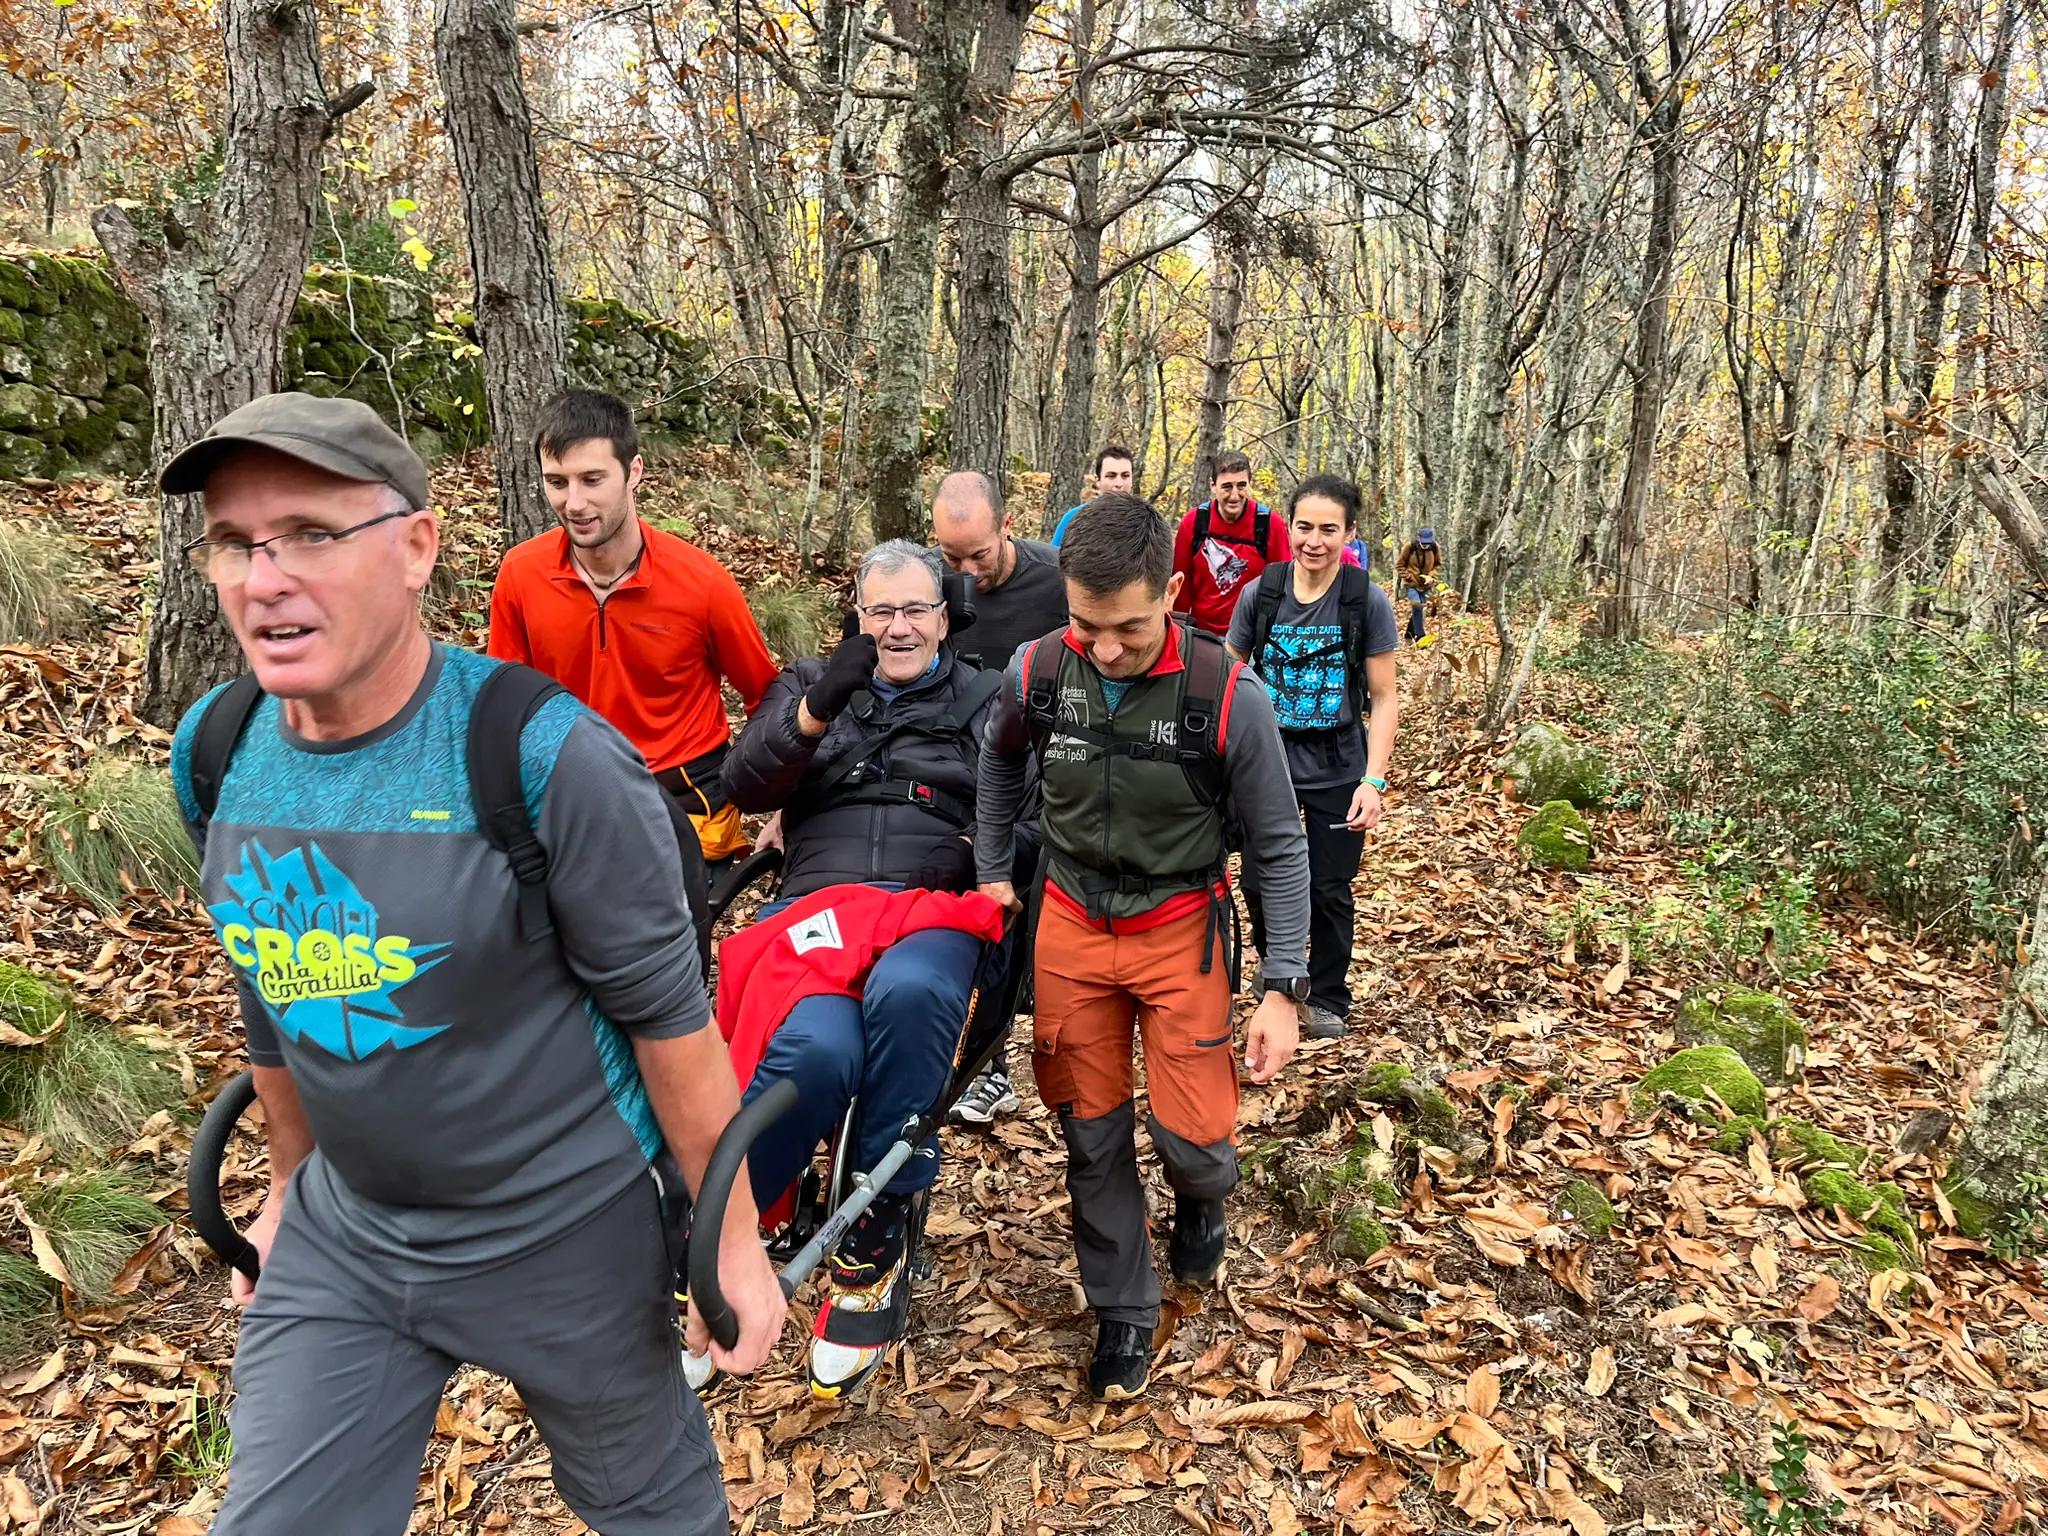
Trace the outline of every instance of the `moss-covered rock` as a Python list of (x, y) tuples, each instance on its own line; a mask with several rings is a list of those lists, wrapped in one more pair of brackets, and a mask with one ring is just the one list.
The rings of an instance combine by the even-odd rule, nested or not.
[(0, 343), (17, 344), (24, 340), (26, 333), (25, 323), (20, 313), (12, 309), (0, 308)]
[(1359, 1085), (1357, 1096), (1363, 1101), (1384, 1104), (1400, 1098), (1404, 1087), (1414, 1078), (1411, 1069), (1397, 1063), (1380, 1062), (1369, 1067)]
[(1745, 1156), (1753, 1135), (1765, 1130), (1767, 1123), (1761, 1116), (1738, 1115), (1726, 1123), (1711, 1144), (1714, 1150), (1733, 1156)]
[(1763, 1085), (1738, 1054), (1725, 1046), (1698, 1046), (1680, 1051), (1644, 1076), (1636, 1091), (1634, 1100), (1638, 1113), (1647, 1113), (1666, 1099), (1675, 1099), (1687, 1106), (1689, 1115), (1700, 1124), (1719, 1123), (1715, 1099), (1735, 1116), (1762, 1116), (1768, 1111)]
[(1918, 1235), (1908, 1211), (1904, 1191), (1894, 1183), (1864, 1184), (1846, 1171), (1836, 1168), (1825, 1168), (1809, 1173), (1801, 1181), (1808, 1200), (1816, 1206), (1837, 1210), (1862, 1224), (1869, 1232), (1889, 1238), (1910, 1254), (1917, 1253)]
[(1364, 1193), (1371, 1204), (1377, 1209), (1398, 1209), (1402, 1204), (1402, 1197), (1398, 1186), (1389, 1178), (1375, 1178), (1364, 1186)]
[(1584, 1178), (1574, 1178), (1564, 1185), (1553, 1202), (1553, 1210), (1559, 1221), (1569, 1218), (1594, 1238), (1603, 1240), (1610, 1235), (1618, 1219), (1613, 1205), (1597, 1184)]
[(1805, 1029), (1784, 1001), (1772, 994), (1728, 983), (1699, 988), (1681, 999), (1674, 1022), (1676, 1037), (1685, 1044), (1722, 1044), (1735, 1050), (1765, 1083), (1780, 1086), (1790, 1083), (1803, 1065), (1807, 1040)]
[(1560, 798), (1548, 802), (1524, 823), (1517, 837), (1517, 846), (1527, 862), (1538, 867), (1559, 868), (1580, 874), (1589, 869), (1592, 858), (1592, 831), (1585, 819), (1568, 800)]
[(1850, 1246), (1864, 1266), (1873, 1273), (1891, 1269), (1910, 1268), (1908, 1254), (1890, 1238), (1872, 1233), (1852, 1240)]
[(1561, 799), (1583, 809), (1599, 804), (1608, 783), (1607, 765), (1596, 750), (1575, 742), (1555, 727), (1539, 721), (1525, 726), (1499, 765), (1499, 772), (1515, 779), (1517, 800), (1538, 805)]
[(1389, 1245), (1390, 1238), (1383, 1224), (1366, 1207), (1357, 1207), (1345, 1212), (1335, 1226), (1335, 1248), (1339, 1256), (1362, 1262)]
[(1841, 1140), (1830, 1133), (1802, 1119), (1787, 1118), (1776, 1121), (1771, 1128), (1772, 1142), (1781, 1155), (1798, 1166), (1841, 1169), (1853, 1173), (1859, 1172), (1871, 1161), (1872, 1153), (1867, 1149)]
[(1465, 1153), (1465, 1138), (1460, 1128), (1460, 1119), (1455, 1105), (1441, 1089), (1421, 1085), (1413, 1096), (1415, 1115), (1414, 1130), (1417, 1138), (1426, 1145), (1441, 1147)]
[(63, 419), (59, 398), (53, 391), (23, 382), (0, 386), (0, 430), (35, 436), (54, 431)]
[(47, 1034), (69, 1010), (69, 1001), (61, 990), (29, 971), (6, 962), (0, 962), (0, 1022), (24, 1034), (39, 1038)]

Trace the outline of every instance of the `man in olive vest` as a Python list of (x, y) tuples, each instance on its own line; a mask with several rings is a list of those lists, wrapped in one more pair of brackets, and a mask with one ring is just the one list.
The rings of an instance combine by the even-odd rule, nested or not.
[(1173, 533), (1146, 501), (1112, 493), (1082, 507), (1060, 548), (1070, 625), (1019, 650), (984, 738), (978, 772), (975, 856), (982, 890), (1015, 911), (1021, 904), (1010, 880), (1014, 828), (1032, 752), (1043, 773), (1044, 880), (1028, 897), (1036, 904), (1034, 1072), (1042, 1099), (1058, 1113), (1068, 1151), (1068, 1183), (1082, 1284), (1099, 1326), (1089, 1385), (1099, 1399), (1129, 1398), (1144, 1390), (1160, 1301), (1136, 1151), (1132, 1048), (1134, 1027), (1146, 1050), (1149, 1131), (1176, 1195), (1169, 1259), (1177, 1281), (1207, 1285), (1221, 1269), (1227, 1232), (1222, 1198), (1238, 1183), (1234, 1136), (1238, 1097), (1226, 822), (1241, 830), (1243, 856), (1265, 899), (1264, 995), (1247, 1025), (1245, 1056), (1253, 1082), (1270, 1081), (1294, 1055), (1306, 982), (1307, 850), (1273, 706), (1258, 678), (1229, 660), (1217, 639), (1174, 617)]

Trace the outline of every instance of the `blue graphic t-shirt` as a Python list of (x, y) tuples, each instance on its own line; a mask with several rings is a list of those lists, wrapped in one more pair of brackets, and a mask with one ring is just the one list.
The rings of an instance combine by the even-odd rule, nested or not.
[(252, 1062), (289, 1068), (318, 1145), (295, 1179), (292, 1195), (408, 1275), (497, 1262), (563, 1235), (642, 1174), (661, 1141), (629, 1037), (672, 1038), (709, 1022), (673, 831), (659, 791), (625, 738), (565, 693), (541, 706), (521, 736), (521, 775), (538, 840), (549, 853), (552, 938), (522, 940), (511, 864), (480, 832), (467, 783), (467, 721), (480, 683), (500, 662), (437, 646), (413, 699), (384, 727), (348, 741), (310, 741), (289, 728), (276, 699), (260, 701), (224, 778), (212, 821), (201, 826), (191, 788), (192, 737), (205, 700), (181, 722), (172, 750), (173, 780), (202, 858), (202, 892), (237, 981)]
[[(1351, 698), (1341, 616), (1341, 576), (1319, 597), (1305, 605), (1296, 595), (1291, 571), (1282, 588), (1274, 623), (1261, 655), (1250, 655), (1258, 590), (1256, 582), (1247, 586), (1235, 606), (1226, 644), (1247, 660), (1268, 687), (1287, 746), (1291, 778), (1298, 789), (1358, 782), (1367, 770), (1363, 725)], [(1369, 657), (1396, 650), (1400, 641), (1391, 602), (1377, 584), (1372, 584), (1364, 635), (1364, 654)]]

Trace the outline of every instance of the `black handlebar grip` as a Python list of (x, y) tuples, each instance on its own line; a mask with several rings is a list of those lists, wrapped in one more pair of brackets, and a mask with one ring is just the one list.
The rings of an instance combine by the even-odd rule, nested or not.
[(692, 1215), (688, 1268), (691, 1300), (719, 1348), (730, 1350), (739, 1340), (739, 1322), (720, 1289), (718, 1270), (725, 1213), (738, 1168), (755, 1140), (797, 1102), (798, 1093), (794, 1081), (779, 1079), (737, 1113), (721, 1135), (707, 1163)]
[(253, 1281), (259, 1277), (260, 1262), (256, 1249), (234, 1227), (221, 1206), (220, 1175), (226, 1146), (236, 1124), (257, 1096), (253, 1073), (244, 1070), (228, 1083), (213, 1099), (193, 1140), (188, 1165), (188, 1208), (193, 1227), (219, 1257)]

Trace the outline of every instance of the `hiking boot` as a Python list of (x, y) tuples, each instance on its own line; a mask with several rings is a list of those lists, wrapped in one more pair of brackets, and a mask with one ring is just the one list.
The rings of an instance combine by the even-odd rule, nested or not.
[(1176, 1209), (1170, 1244), (1171, 1273), (1178, 1282), (1206, 1286), (1214, 1281), (1222, 1265), (1227, 1237), (1224, 1203), (1219, 1199), (1206, 1200), (1177, 1196)]
[(999, 1064), (988, 1068), (971, 1083), (950, 1111), (949, 1120), (953, 1123), (988, 1126), (1000, 1115), (1014, 1112), (1021, 1106), (1006, 1069)]
[(1092, 1394), (1097, 1400), (1112, 1401), (1136, 1397), (1143, 1392), (1149, 1380), (1151, 1332), (1138, 1324), (1103, 1319), (1098, 1326), (1098, 1337), (1089, 1371), (1089, 1386)]
[(1344, 1018), (1332, 1010), (1312, 1005), (1308, 1008), (1307, 1020), (1301, 1032), (1304, 1038), (1317, 1040), (1341, 1038), (1348, 1032), (1348, 1026)]
[(909, 1227), (913, 1209), (910, 1195), (879, 1195), (847, 1233), (834, 1257), (825, 1304), (818, 1314), (810, 1356), (810, 1382), (813, 1396), (824, 1401), (849, 1396), (869, 1380), (907, 1330), (910, 1286), (906, 1272)]

